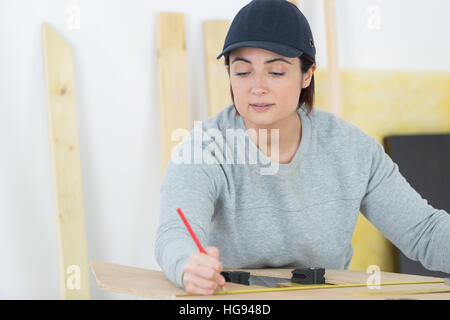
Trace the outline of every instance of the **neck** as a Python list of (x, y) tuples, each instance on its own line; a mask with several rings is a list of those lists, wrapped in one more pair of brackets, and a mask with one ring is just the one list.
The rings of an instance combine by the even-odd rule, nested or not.
[[(249, 136), (262, 152), (271, 159), (281, 163), (289, 163), (295, 154), (301, 141), (301, 126), (302, 126), (300, 117), (296, 111), (290, 116), (276, 123), (269, 125), (258, 126), (243, 118)], [(276, 137), (274, 130), (278, 130), (278, 140)], [(266, 128), (267, 132), (261, 131), (261, 130)], [(275, 154), (272, 155), (272, 146)], [(272, 139), (276, 139), (273, 142)], [(278, 145), (274, 145), (277, 143), (278, 141)]]

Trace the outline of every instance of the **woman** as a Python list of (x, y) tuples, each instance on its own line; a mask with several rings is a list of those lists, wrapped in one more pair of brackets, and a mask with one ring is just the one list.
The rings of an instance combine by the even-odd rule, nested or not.
[[(318, 266), (331, 269), (347, 269), (353, 253), (351, 240), (359, 212), (363, 213), (382, 233), (411, 259), (418, 260), (429, 269), (450, 272), (450, 216), (444, 211), (433, 208), (407, 182), (379, 143), (354, 125), (325, 111), (313, 108), (315, 57), (314, 41), (308, 22), (295, 5), (283, 0), (254, 0), (238, 12), (231, 25), (225, 41), (223, 53), (230, 79), (233, 104), (195, 128), (173, 153), (161, 189), (161, 214), (155, 249), (156, 258), (168, 278), (181, 288), (196, 294), (210, 294), (226, 280), (220, 275), (222, 268), (306, 267)], [(201, 242), (207, 246), (207, 254), (199, 253), (177, 213), (176, 208), (181, 208)], [(179, 153), (191, 156), (192, 145), (195, 158), (203, 154), (203, 162), (179, 161)], [(240, 140), (250, 138), (249, 151), (242, 147), (234, 149), (235, 136)], [(248, 161), (256, 148), (257, 156), (266, 165)], [(246, 161), (230, 163), (228, 155), (240, 157)], [(228, 130), (234, 130), (230, 140)]]

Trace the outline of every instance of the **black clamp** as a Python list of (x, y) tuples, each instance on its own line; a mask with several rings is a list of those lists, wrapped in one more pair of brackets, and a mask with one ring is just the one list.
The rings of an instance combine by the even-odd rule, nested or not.
[(249, 285), (250, 272), (240, 271), (225, 271), (221, 272), (221, 275), (224, 276), (226, 282), (239, 283), (237, 284)]
[(324, 276), (325, 274), (325, 270), (324, 268), (316, 267), (312, 267), (308, 268), (298, 268), (293, 270), (292, 273), (291, 283), (308, 284), (325, 284), (325, 280)]

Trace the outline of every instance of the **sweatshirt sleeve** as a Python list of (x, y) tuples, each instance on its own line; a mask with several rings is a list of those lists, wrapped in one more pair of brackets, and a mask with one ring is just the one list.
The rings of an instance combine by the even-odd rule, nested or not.
[(369, 179), (366, 192), (361, 203), (360, 211), (379, 231), (403, 252), (410, 259), (421, 262), (423, 266), (430, 270), (450, 273), (450, 215), (445, 211), (431, 206), (406, 180), (399, 171), (398, 165), (386, 154), (383, 147), (375, 138), (371, 137), (371, 149), (372, 158)]
[(168, 164), (160, 191), (160, 219), (155, 242), (155, 256), (158, 263), (170, 281), (184, 289), (182, 282), (183, 271), (191, 253), (198, 251), (197, 247), (178, 214), (176, 208), (180, 208), (203, 246), (207, 245), (211, 219), (213, 215), (216, 196), (216, 185), (214, 181), (214, 166), (206, 164), (196, 164), (176, 163), (171, 160)]

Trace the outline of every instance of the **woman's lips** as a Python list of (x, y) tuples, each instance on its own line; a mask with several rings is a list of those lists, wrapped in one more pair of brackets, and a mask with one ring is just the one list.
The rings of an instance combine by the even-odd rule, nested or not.
[(275, 104), (250, 104), (250, 105), (254, 110), (262, 112), (262, 111), (266, 111), (267, 110)]

